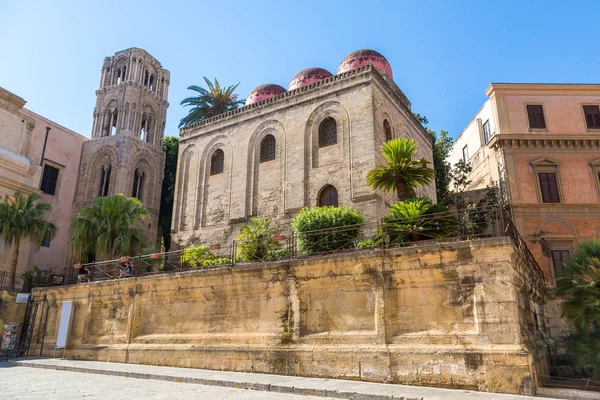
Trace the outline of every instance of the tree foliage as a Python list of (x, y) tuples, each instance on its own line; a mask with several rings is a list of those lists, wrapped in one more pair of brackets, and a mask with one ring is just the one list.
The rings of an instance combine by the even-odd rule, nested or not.
[(164, 176), (161, 191), (161, 202), (158, 223), (160, 233), (165, 251), (169, 251), (171, 244), (171, 227), (174, 202), (174, 195), (175, 187), (178, 156), (179, 139), (176, 137), (166, 137), (163, 141), (163, 150), (166, 154), (164, 172)]
[(70, 241), (70, 248), (74, 257), (82, 262), (112, 259), (122, 256), (137, 254), (145, 246), (146, 240), (145, 232), (140, 226), (148, 211), (137, 198), (127, 198), (120, 194), (108, 196), (95, 198), (92, 205), (81, 207), (77, 216), (71, 222), (72, 235)]
[(432, 138), (433, 146), (432, 150), (433, 154), (433, 168), (435, 172), (436, 193), (437, 201), (443, 203), (451, 204), (450, 190), (449, 188), (451, 180), (451, 165), (446, 161), (449, 155), (450, 149), (452, 145), (452, 140), (450, 137), (448, 132), (444, 130), (440, 130), (439, 134), (434, 130), (427, 128), (429, 122), (427, 117), (418, 113), (414, 113), (415, 117), (427, 131)]
[(240, 83), (223, 88), (215, 77), (214, 83), (207, 78), (203, 77), (208, 89), (195, 85), (189, 86), (188, 89), (198, 93), (196, 96), (189, 97), (181, 101), (181, 106), (191, 106), (188, 115), (181, 119), (178, 128), (184, 127), (214, 116), (233, 110), (244, 104), (244, 100), (238, 100), (238, 95), (233, 93)]
[(0, 201), (0, 238), (4, 241), (7, 246), (13, 245), (13, 252), (11, 263), (10, 286), (14, 288), (21, 242), (27, 240), (39, 248), (44, 237), (47, 235), (53, 236), (56, 231), (55, 225), (47, 221), (45, 217), (46, 213), (51, 211), (51, 206), (47, 203), (40, 201), (41, 197), (37, 194), (33, 193), (26, 197), (21, 193), (17, 191), (11, 196), (6, 194)]
[(301, 252), (309, 253), (324, 252), (355, 247), (356, 242), (360, 234), (361, 225), (364, 224), (364, 219), (361, 213), (357, 210), (343, 206), (335, 207), (321, 207), (310, 209), (305, 207), (300, 212), (292, 221), (292, 227), (298, 239), (298, 247)]
[(439, 204), (433, 204), (430, 199), (422, 198), (412, 198), (393, 204), (390, 208), (390, 214), (383, 218), (384, 223), (383, 228), (386, 242), (399, 244), (408, 241), (424, 240), (447, 237), (452, 235), (456, 230), (457, 226), (457, 222), (454, 216), (450, 215), (446, 206)]
[(239, 235), (236, 240), (238, 241), (238, 257), (243, 261), (268, 258), (271, 251), (275, 250), (279, 244), (271, 238), (275, 233), (275, 229), (270, 227), (271, 222), (271, 218), (265, 217), (253, 217), (248, 222), (241, 230)]
[(387, 191), (396, 191), (398, 198), (402, 200), (414, 195), (414, 189), (420, 185), (429, 184), (434, 178), (435, 174), (433, 170), (427, 166), (430, 163), (425, 159), (415, 159), (416, 152), (418, 145), (413, 139), (402, 138), (388, 141), (381, 148), (383, 154), (387, 161), (387, 165), (378, 166), (367, 173), (367, 182), (372, 188)]
[(562, 308), (562, 316), (577, 328), (577, 333), (569, 339), (569, 348), (571, 355), (578, 364), (589, 369), (596, 379), (600, 379), (600, 240), (596, 238), (588, 242), (580, 244), (578, 250), (564, 261), (564, 272), (557, 277), (557, 286), (554, 293), (563, 299)]

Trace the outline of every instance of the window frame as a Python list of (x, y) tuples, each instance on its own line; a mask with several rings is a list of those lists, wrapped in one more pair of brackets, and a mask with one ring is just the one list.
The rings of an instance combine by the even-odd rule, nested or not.
[(384, 137), (384, 143), (386, 143), (394, 139), (393, 130), (389, 121), (387, 118), (384, 118), (382, 125), (383, 125)]
[(592, 172), (593, 180), (595, 181), (597, 190), (598, 198), (600, 202), (600, 159), (596, 159), (598, 160), (591, 161), (589, 164)]
[(587, 131), (596, 131), (600, 130), (600, 123), (595, 127), (589, 127), (586, 114), (585, 107), (590, 106), (592, 106), (597, 107), (599, 112), (598, 115), (600, 115), (600, 105), (597, 103), (581, 103), (581, 109), (583, 117), (583, 120)]
[[(548, 130), (548, 125), (546, 115), (547, 115), (544, 104), (542, 103), (525, 103), (525, 110), (528, 127), (528, 130), (531, 132), (535, 131), (540, 132), (540, 131), (545, 132), (549, 131)], [(542, 115), (544, 126), (543, 128), (536, 127), (532, 127), (529, 112), (529, 107), (532, 107), (530, 106), (541, 107)]]
[[(60, 183), (62, 175), (62, 171), (64, 170), (64, 166), (61, 165), (48, 160), (44, 159), (42, 170), (42, 175), (40, 179), (39, 190), (44, 194), (50, 196), (57, 196), (59, 192), (60, 187)], [(43, 186), (46, 167), (55, 168), (57, 172), (56, 182), (54, 186), (54, 193), (50, 194), (42, 190), (42, 186)]]
[[(274, 135), (268, 134), (261, 139), (259, 147), (259, 163), (263, 163), (276, 160), (277, 156), (277, 141)], [(270, 144), (265, 142), (272, 139), (273, 144), (272, 154), (266, 154), (266, 146)]]
[[(487, 119), (482, 125), (482, 134), (483, 132), (484, 145), (487, 145), (493, 136), (492, 132), (491, 131), (491, 125), (489, 119)], [(489, 135), (486, 135), (486, 127), (487, 126)]]
[[(534, 178), (539, 204), (564, 204), (564, 199), (560, 176), (560, 162), (547, 158), (541, 158), (543, 159), (538, 159), (531, 162), (532, 169), (534, 174)], [(558, 202), (544, 202), (543, 197), (540, 178), (539, 173), (552, 173), (555, 175), (557, 192), (558, 198)]]
[[(318, 149), (322, 148), (334, 146), (339, 144), (338, 137), (338, 124), (336, 119), (331, 116), (326, 116), (319, 124), (317, 130), (317, 139)], [(335, 142), (326, 144), (324, 137), (324, 124), (330, 120), (335, 124)]]
[[(209, 176), (216, 176), (224, 173), (224, 169), (225, 159), (224, 151), (220, 148), (217, 148), (211, 153), (210, 162)], [(214, 158), (215, 156), (219, 151), (222, 156), (222, 159), (220, 171), (214, 171)]]
[[(339, 207), (339, 192), (338, 192), (336, 187), (330, 184), (325, 184), (319, 191), (317, 198), (317, 207), (325, 207), (330, 206)], [(335, 193), (335, 205), (331, 204), (323, 204), (321, 200), (322, 200), (322, 196), (326, 193), (327, 190), (329, 193), (331, 188)], [(330, 195), (327, 196), (330, 197)]]
[[(462, 149), (462, 158), (465, 164), (467, 164), (468, 163), (470, 159), (469, 154), (468, 144), (465, 144)], [(465, 149), (466, 151), (466, 157), (465, 154)]]
[(47, 232), (42, 239), (40, 246), (40, 247), (44, 247), (49, 248), (53, 238), (53, 234), (52, 236), (49, 232)]

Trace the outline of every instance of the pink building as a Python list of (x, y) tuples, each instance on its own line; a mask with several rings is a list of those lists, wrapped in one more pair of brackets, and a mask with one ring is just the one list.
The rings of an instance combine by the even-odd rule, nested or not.
[[(68, 272), (69, 262), (68, 252), (69, 226), (72, 216), (76, 186), (83, 143), (88, 139), (25, 108), (25, 100), (0, 87), (0, 195), (11, 194), (18, 190), (27, 195), (33, 192), (39, 193), (44, 201), (53, 207), (48, 219), (56, 225), (57, 231), (53, 238), (46, 238), (39, 248), (29, 243), (23, 243), (20, 248), (19, 262), (16, 275), (18, 281), (26, 268), (35, 264), (40, 268), (61, 274)], [(0, 274), (10, 269), (12, 249), (0, 242)]]
[(582, 242), (600, 236), (600, 84), (515, 84), (493, 83), (487, 90), (488, 99), (453, 144), (449, 162), (454, 163), (463, 158), (473, 167), (471, 189), (481, 189), (493, 183), (500, 185), (509, 204), (516, 224), (546, 275), (549, 284), (555, 285), (557, 275), (562, 271), (562, 260)]

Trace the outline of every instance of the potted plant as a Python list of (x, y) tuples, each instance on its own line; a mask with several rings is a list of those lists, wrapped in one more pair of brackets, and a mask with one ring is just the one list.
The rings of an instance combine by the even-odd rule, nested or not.
[(160, 254), (156, 253), (153, 253), (149, 255), (149, 258), (153, 260), (161, 259), (160, 258)]
[(210, 244), (209, 249), (212, 250), (217, 250), (221, 248), (221, 245), (218, 243), (212, 243), (214, 244)]
[(82, 265), (81, 263), (78, 263), (73, 265), (74, 269), (79, 269), (83, 266)]

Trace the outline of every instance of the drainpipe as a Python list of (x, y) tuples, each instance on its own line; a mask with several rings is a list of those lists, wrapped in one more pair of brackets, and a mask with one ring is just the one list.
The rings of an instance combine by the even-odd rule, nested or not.
[(51, 128), (50, 127), (46, 127), (46, 131), (45, 138), (40, 161), (39, 166), (42, 166), (44, 158), (49, 132)]

